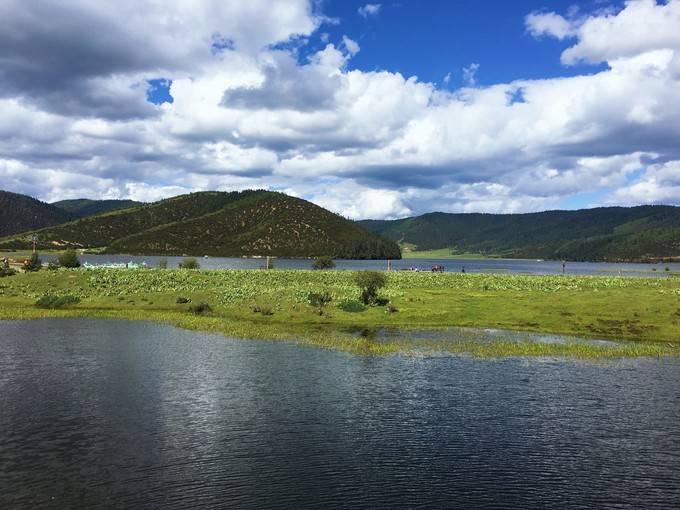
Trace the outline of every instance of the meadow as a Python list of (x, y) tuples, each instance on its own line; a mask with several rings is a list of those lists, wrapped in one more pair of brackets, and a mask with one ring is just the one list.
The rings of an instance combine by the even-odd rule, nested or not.
[[(417, 350), (459, 352), (483, 356), (546, 356), (605, 357), (680, 354), (680, 278), (648, 278), (510, 275), (410, 272), (387, 272), (387, 286), (379, 292), (390, 306), (363, 306), (358, 301), (359, 290), (349, 271), (259, 270), (185, 270), (61, 269), (16, 275), (0, 279), (0, 319), (20, 319), (67, 316), (109, 317), (156, 320), (191, 329), (219, 332), (243, 338), (292, 340), (310, 345), (379, 354), (414, 350), (414, 342), (401, 339), (375, 342), (350, 332), (365, 328), (396, 328), (406, 332), (419, 330)], [(421, 332), (453, 327), (489, 328), (625, 341), (619, 345), (607, 347), (581, 343), (544, 344), (512, 341), (480, 342), (471, 337), (448, 342), (430, 340)], [(313, 306), (309, 301), (310, 293), (327, 294), (330, 300), (325, 306)], [(65, 303), (53, 308), (35, 306), (40, 299), (45, 303)], [(203, 303), (209, 306), (198, 312), (190, 307)]]

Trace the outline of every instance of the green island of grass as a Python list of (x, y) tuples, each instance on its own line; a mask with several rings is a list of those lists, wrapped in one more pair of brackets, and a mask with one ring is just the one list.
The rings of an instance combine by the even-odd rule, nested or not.
[[(274, 270), (188, 270), (62, 269), (21, 274), (0, 279), (0, 319), (30, 319), (48, 317), (84, 317), (152, 320), (189, 329), (215, 332), (240, 338), (296, 341), (300, 344), (369, 354), (453, 352), (483, 357), (526, 356), (564, 356), (584, 359), (680, 355), (680, 278), (636, 278), (593, 276), (549, 276), (395, 272), (387, 273), (387, 284), (379, 293), (390, 305), (362, 307), (358, 302), (359, 290), (350, 271)], [(619, 343), (602, 345), (574, 340), (560, 343), (509, 340), (481, 341), (473, 335), (443, 341), (436, 331), (451, 327), (484, 328), (557, 334), (592, 339), (612, 339)], [(401, 335), (376, 341), (351, 333), (362, 328), (396, 328)], [(320, 305), (310, 305), (309, 293), (327, 294), (330, 301)], [(408, 337), (409, 331), (417, 331), (417, 341)]]

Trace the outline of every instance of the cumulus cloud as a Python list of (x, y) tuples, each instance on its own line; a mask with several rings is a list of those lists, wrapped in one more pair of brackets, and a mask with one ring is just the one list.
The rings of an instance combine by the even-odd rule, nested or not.
[[(192, 3), (123, 0), (107, 5), (79, 0), (28, 2), (9, 0), (0, 4), (0, 176), (4, 188), (50, 200), (82, 196), (149, 200), (200, 189), (270, 188), (287, 191), (354, 218), (403, 216), (437, 209), (447, 211), (517, 212), (557, 207), (567, 198), (585, 191), (601, 191), (607, 203), (677, 202), (680, 146), (680, 41), (677, 35), (679, 2), (630, 1), (617, 11), (528, 14), (526, 22), (529, 33), (570, 41), (561, 58), (567, 64), (582, 62), (607, 63), (599, 71), (561, 78), (523, 80), (480, 87), (475, 78), (478, 62), (463, 70), (464, 88), (450, 91), (450, 78), (442, 87), (388, 70), (365, 71), (351, 66), (360, 46), (346, 35), (337, 41), (328, 36), (324, 48), (302, 52), (308, 38), (329, 21), (306, 0), (254, 0), (247, 3), (207, 0)], [(155, 105), (146, 100), (149, 80), (167, 80), (173, 101)]]

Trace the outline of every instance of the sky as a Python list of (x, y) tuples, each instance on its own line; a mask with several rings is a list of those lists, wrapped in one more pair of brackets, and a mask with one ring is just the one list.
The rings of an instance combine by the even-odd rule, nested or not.
[(680, 204), (680, 0), (582, 1), (542, 0), (404, 0), (367, 2), (348, 0), (119, 0), (110, 3), (83, 0), (2, 0), (0, 12), (0, 188), (49, 201), (80, 197), (150, 201), (199, 190), (271, 189), (302, 197), (349, 218), (398, 218), (432, 211), (504, 213), (617, 205)]

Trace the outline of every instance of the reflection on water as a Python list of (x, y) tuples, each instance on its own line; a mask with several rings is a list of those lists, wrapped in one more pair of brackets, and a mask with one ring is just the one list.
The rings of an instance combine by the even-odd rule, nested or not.
[[(615, 346), (624, 344), (635, 344), (633, 341), (620, 342), (611, 340), (591, 339), (546, 333), (538, 333), (498, 329), (453, 327), (445, 328), (414, 329), (399, 327), (372, 327), (350, 326), (344, 331), (359, 338), (377, 342), (389, 342), (398, 341), (402, 343), (409, 342), (415, 345), (423, 341), (428, 341), (428, 346), (434, 341), (449, 342), (464, 341), (487, 342), (501, 341), (516, 342), (533, 342), (549, 344), (582, 343), (587, 345), (606, 346)], [(647, 346), (651, 342), (645, 342)]]
[(348, 508), (501, 508), (677, 508), (680, 504), (680, 362), (677, 358), (624, 360), (603, 365), (553, 360), (516, 360), (485, 361), (461, 357), (356, 356), (278, 342), (244, 342), (147, 323), (74, 319), (54, 319), (26, 322), (0, 322), (0, 508)]

